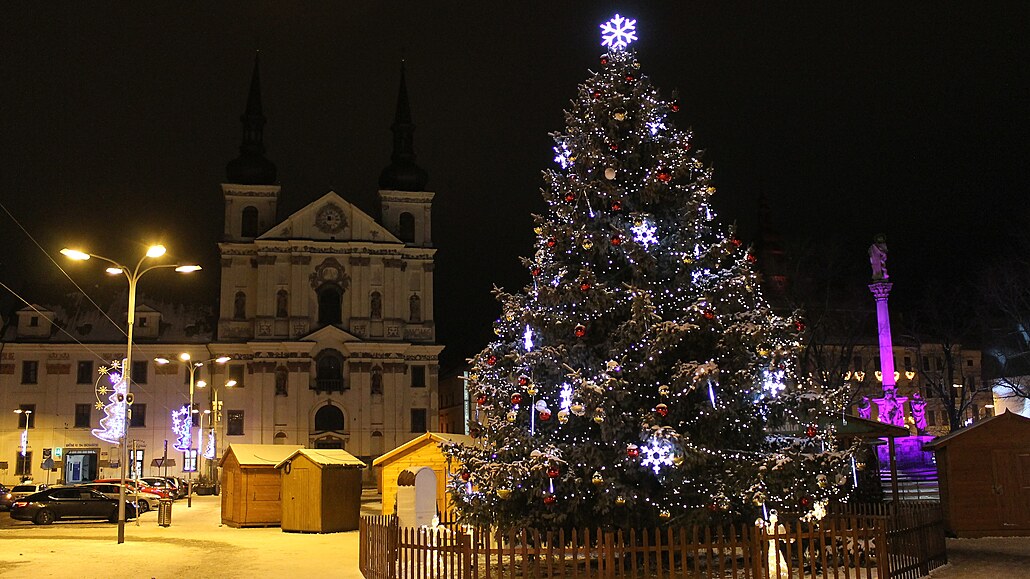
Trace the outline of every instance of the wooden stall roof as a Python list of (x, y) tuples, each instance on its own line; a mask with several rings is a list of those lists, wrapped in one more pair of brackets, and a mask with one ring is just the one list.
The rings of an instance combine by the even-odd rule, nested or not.
[(274, 467), (280, 462), (303, 447), (296, 445), (239, 444), (230, 444), (219, 462), (219, 466), (224, 466), (224, 462), (231, 452), (235, 457), (240, 466), (265, 466)]
[(931, 450), (946, 446), (952, 442), (957, 438), (982, 428), (990, 429), (1004, 423), (1010, 422), (1023, 425), (1030, 431), (1030, 419), (1012, 412), (1005, 412), (1002, 414), (993, 416), (976, 422), (970, 426), (945, 435), (923, 445), (924, 449)]
[(451, 442), (460, 444), (471, 445), (474, 443), (474, 439), (468, 435), (453, 433), (428, 432), (411, 440), (376, 458), (373, 462), (373, 466), (378, 466), (392, 459), (424, 445), (429, 444), (438, 445), (445, 442)]
[(276, 468), (281, 468), (288, 462), (300, 455), (304, 456), (317, 465), (324, 468), (363, 468), (368, 467), (364, 462), (342, 449), (310, 449), (302, 448), (296, 450), (288, 456), (276, 464)]
[[(907, 437), (911, 434), (908, 429), (884, 423), (874, 420), (861, 418), (853, 415), (845, 415), (841, 416), (835, 416), (831, 419), (824, 419), (819, 421), (819, 426), (823, 427), (832, 426), (836, 436), (865, 439), (893, 438)], [(785, 427), (774, 431), (778, 433), (795, 435), (803, 431), (804, 425), (785, 425)]]

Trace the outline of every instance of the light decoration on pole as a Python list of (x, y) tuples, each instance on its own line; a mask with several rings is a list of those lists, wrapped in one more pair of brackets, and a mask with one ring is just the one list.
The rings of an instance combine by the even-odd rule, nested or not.
[(172, 410), (172, 428), (173, 432), (176, 436), (176, 440), (173, 445), (175, 449), (181, 452), (186, 452), (192, 448), (192, 417), (191, 408), (185, 405), (179, 409)]
[(636, 19), (628, 19), (616, 13), (609, 21), (600, 25), (602, 32), (602, 46), (606, 46), (612, 50), (620, 50), (625, 48), (632, 42), (637, 40), (635, 27), (636, 23)]
[[(127, 390), (121, 369), (124, 362), (113, 361), (109, 367), (101, 366), (98, 371), (100, 375), (95, 385), (95, 392), (97, 399), (96, 408), (104, 410), (105, 416), (99, 421), (99, 428), (90, 430), (93, 436), (111, 444), (120, 444), (125, 435), (127, 414), (126, 401)], [(102, 399), (106, 395), (109, 402), (105, 405)]]
[[(216, 442), (215, 437), (215, 432), (212, 426), (207, 438), (207, 443), (203, 455), (204, 458), (209, 460), (214, 459), (215, 455), (215, 446)], [(214, 418), (212, 416), (212, 421)]]

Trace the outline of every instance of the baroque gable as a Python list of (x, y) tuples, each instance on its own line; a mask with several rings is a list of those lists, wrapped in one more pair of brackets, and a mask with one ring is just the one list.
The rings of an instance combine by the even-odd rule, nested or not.
[(355, 241), (385, 243), (401, 243), (399, 239), (365, 213), (333, 191), (330, 192), (296, 212), (280, 223), (272, 227), (257, 239), (265, 240), (284, 239), (303, 239), (327, 241)]

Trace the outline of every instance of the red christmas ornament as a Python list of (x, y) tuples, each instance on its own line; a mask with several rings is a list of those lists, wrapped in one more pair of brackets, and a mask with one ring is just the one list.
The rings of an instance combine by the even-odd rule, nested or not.
[(603, 65), (607, 65), (608, 63), (609, 62), (607, 57), (605, 56), (604, 56), (600, 58), (600, 64)]
[(548, 495), (544, 497), (543, 502), (547, 505), (551, 505), (555, 504), (557, 499), (554, 495)]
[(680, 106), (677, 101), (673, 101), (670, 105), (670, 109), (674, 112), (679, 112), (680, 108)]
[(466, 482), (470, 480), (470, 473), (467, 471), (462, 471), (460, 477), (461, 475), (462, 480)]
[(710, 310), (711, 309), (706, 309), (703, 313), (704, 318), (709, 320), (714, 319), (715, 315), (714, 311)]
[(626, 75), (624, 79), (628, 82), (633, 82), (635, 78), (633, 75)]
[(693, 146), (689, 143), (685, 143), (683, 147), (684, 151), (689, 151), (692, 147)]
[(801, 332), (805, 330), (805, 324), (800, 320), (796, 320), (794, 323), (795, 327), (798, 332)]
[(613, 211), (621, 211), (622, 209), (622, 203), (620, 200), (616, 200), (612, 202), (611, 207)]
[(556, 238), (552, 237), (551, 237), (547, 240), (546, 245), (549, 247), (554, 247), (557, 243), (557, 242)]
[(805, 430), (805, 435), (809, 438), (814, 438), (818, 433), (818, 428), (814, 425), (808, 425)]
[(610, 150), (613, 151), (618, 151), (618, 147), (616, 144), (612, 144), (611, 146), (610, 144)]
[(485, 405), (487, 398), (485, 394), (480, 394), (477, 398), (477, 404), (480, 405)]
[(522, 401), (522, 397), (520, 393), (516, 393), (511, 395), (511, 403), (515, 405), (519, 405)]
[(491, 366), (495, 365), (497, 361), (497, 357), (493, 355), (492, 355), (488, 357), (486, 361), (489, 366)]
[(576, 337), (581, 338), (585, 336), (586, 332), (586, 328), (583, 324), (579, 324), (574, 328), (574, 333)]
[(811, 502), (811, 498), (807, 496), (801, 498), (800, 503), (802, 506), (807, 507)]
[(480, 428), (476, 427), (471, 427), (469, 433), (472, 438), (479, 438), (481, 434), (481, 432)]
[(665, 170), (660, 170), (657, 175), (658, 180), (664, 183), (669, 183), (672, 179), (672, 174)]
[(640, 452), (638, 447), (635, 446), (631, 446), (627, 448), (627, 455), (631, 458), (636, 458), (638, 457)]
[(742, 243), (740, 239), (734, 238), (730, 240), (734, 247), (740, 247)]
[(575, 195), (571, 193), (567, 193), (564, 198), (566, 202), (571, 203), (575, 201)]
[(518, 384), (521, 386), (525, 386), (529, 383), (529, 379), (528, 376), (524, 375), (520, 375), (518, 379)]
[(718, 510), (718, 505), (714, 503), (710, 503), (708, 506), (708, 509), (713, 512), (719, 511)]
[(560, 475), (560, 471), (558, 467), (554, 466), (552, 466), (547, 469), (547, 476), (550, 478), (556, 478)]
[(538, 276), (542, 273), (542, 269), (538, 266), (534, 266), (531, 270), (531, 274), (534, 276)]
[(753, 254), (749, 253), (746, 257), (747, 261), (751, 263), (756, 263), (757, 261), (757, 257)]
[(603, 94), (599, 91), (594, 90), (592, 94), (592, 98), (595, 100), (599, 100)]
[(621, 245), (622, 241), (621, 237), (618, 235), (614, 235), (611, 239), (611, 243), (613, 246), (617, 246)]
[(543, 421), (547, 421), (550, 419), (552, 414), (550, 410), (546, 409), (542, 409), (539, 413), (540, 420)]
[(667, 416), (669, 412), (668, 406), (663, 403), (658, 405), (657, 405), (655, 409), (658, 414), (663, 417)]
[(592, 285), (588, 282), (584, 282), (580, 284), (580, 290), (583, 292), (589, 291)]

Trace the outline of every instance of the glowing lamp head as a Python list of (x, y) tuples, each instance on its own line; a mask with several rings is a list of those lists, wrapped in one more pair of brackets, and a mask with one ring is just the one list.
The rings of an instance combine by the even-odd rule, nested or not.
[(154, 245), (149, 247), (145, 255), (150, 258), (156, 258), (161, 256), (166, 253), (166, 248), (162, 245)]
[(123, 269), (119, 267), (113, 267), (113, 266), (105, 269), (106, 273), (110, 274), (111, 275), (119, 275), (125, 272), (124, 271)]
[(160, 365), (165, 365), (171, 362), (167, 358), (161, 357), (156, 357), (157, 358), (154, 358), (155, 362)]
[(198, 271), (203, 268), (199, 265), (185, 265), (181, 266), (175, 267), (175, 271), (179, 273), (190, 273)]
[(207, 385), (206, 381), (202, 380), (198, 380), (194, 385), (198, 388), (203, 388), (207, 386)]
[(191, 354), (183, 352), (179, 355), (179, 359), (184, 362), (188, 362), (191, 358)]
[(60, 250), (60, 253), (71, 259), (76, 260), (84, 261), (89, 260), (91, 256), (87, 253), (81, 251), (68, 248), (64, 248)]
[(219, 364), (223, 364), (231, 360), (231, 358), (227, 356), (223, 356), (215, 359), (214, 362), (215, 362)]
[(227, 388), (231, 388), (237, 384), (237, 381), (235, 380), (228, 380), (225, 385)]

